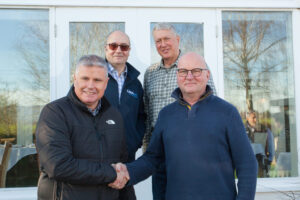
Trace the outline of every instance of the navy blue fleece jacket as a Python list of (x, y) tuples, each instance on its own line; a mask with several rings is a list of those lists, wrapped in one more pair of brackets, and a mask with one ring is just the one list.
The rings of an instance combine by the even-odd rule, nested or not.
[[(255, 195), (257, 171), (257, 164), (243, 124), (239, 114), (235, 107), (220, 98), (211, 94), (210, 89), (208, 85), (206, 93), (198, 102), (191, 107), (181, 98), (181, 94), (179, 89), (175, 90), (172, 95), (177, 101), (163, 108), (159, 115), (149, 146), (145, 154), (136, 161), (126, 165), (130, 175), (130, 184), (134, 184), (148, 177), (156, 168), (161, 161), (165, 160), (166, 165), (167, 179), (166, 200), (253, 200)], [(238, 180), (238, 191), (237, 193), (235, 182), (235, 169)]]
[(110, 103), (110, 104), (118, 109), (122, 115), (124, 122), (126, 139), (128, 151), (128, 162), (135, 160), (135, 154), (137, 150), (141, 147), (144, 134), (145, 130), (145, 120), (146, 116), (144, 111), (143, 94), (143, 89), (138, 77), (140, 73), (131, 65), (128, 63), (126, 63), (127, 67), (127, 74), (121, 94), (120, 102), (119, 100), (118, 87), (118, 83), (113, 77), (109, 75), (109, 79), (107, 87), (104, 95)]

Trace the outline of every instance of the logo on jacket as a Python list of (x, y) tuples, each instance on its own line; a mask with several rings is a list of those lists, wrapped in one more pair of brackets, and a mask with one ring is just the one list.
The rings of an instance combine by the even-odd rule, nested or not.
[(110, 119), (105, 122), (110, 125), (114, 125), (115, 123), (116, 122)]
[(138, 95), (132, 91), (128, 89), (127, 88), (127, 93), (131, 96), (135, 98), (138, 98)]

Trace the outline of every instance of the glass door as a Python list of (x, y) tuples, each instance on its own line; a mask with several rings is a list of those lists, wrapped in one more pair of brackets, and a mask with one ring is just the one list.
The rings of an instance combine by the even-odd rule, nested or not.
[(82, 56), (88, 54), (95, 54), (103, 57), (105, 56), (104, 49), (107, 35), (114, 30), (121, 30), (126, 32), (131, 37), (130, 31), (134, 25), (134, 13), (133, 9), (109, 8), (58, 8), (56, 11), (56, 26), (55, 30), (56, 38), (56, 66), (55, 64), (56, 75), (55, 79), (56, 85), (56, 98), (58, 98), (66, 95), (71, 83), (73, 82), (72, 77), (77, 60)]
[(186, 9), (158, 8), (154, 9), (150, 8), (137, 9), (138, 38), (137, 47), (138, 50), (137, 56), (150, 66), (151, 64), (159, 62), (161, 58), (156, 50), (152, 35), (152, 30), (155, 24), (159, 22), (167, 22), (172, 24), (175, 28), (180, 37), (180, 48), (182, 54), (193, 50), (203, 56), (208, 64), (213, 75), (216, 87), (218, 88), (217, 77), (217, 67), (216, 32), (216, 15), (215, 10), (203, 9)]
[(131, 42), (131, 52), (128, 61), (136, 67), (141, 73), (140, 79), (143, 80), (143, 74), (148, 66), (153, 63), (158, 62), (160, 58), (156, 51), (152, 36), (152, 29), (155, 23), (160, 22), (168, 22), (173, 24), (181, 37), (180, 48), (183, 53), (190, 51), (195, 51), (204, 56), (211, 70), (217, 89), (218, 87), (217, 73), (216, 44), (216, 15), (214, 10), (169, 9), (137, 8), (58, 8), (56, 11), (56, 54), (55, 75), (56, 85), (55, 89), (56, 93), (56, 98), (65, 96), (72, 81), (71, 76), (75, 66), (76, 60), (83, 55), (88, 54), (96, 54), (104, 57), (104, 46), (107, 35), (114, 30), (123, 30), (129, 35)]
[[(156, 62), (159, 62), (161, 58), (157, 53), (152, 36), (152, 29), (156, 22), (168, 22), (173, 24), (181, 38), (180, 47), (182, 53), (190, 51), (195, 51), (204, 56), (211, 70), (215, 82), (215, 86), (218, 88), (217, 72), (216, 29), (216, 17), (215, 10), (190, 9), (146, 8), (56, 8), (56, 50), (55, 59), (56, 63), (55, 67), (56, 75), (55, 79), (56, 83), (56, 99), (66, 95), (72, 81), (72, 75), (77, 59), (83, 55), (88, 54), (96, 54), (104, 57), (104, 47), (107, 35), (114, 30), (123, 30), (129, 35), (131, 44), (131, 50), (128, 62), (130, 63), (141, 72), (139, 79), (143, 82), (144, 73), (147, 67)], [(151, 183), (151, 178), (135, 186), (136, 190), (137, 199), (152, 200)], [(137, 157), (141, 156), (141, 151), (138, 151)]]

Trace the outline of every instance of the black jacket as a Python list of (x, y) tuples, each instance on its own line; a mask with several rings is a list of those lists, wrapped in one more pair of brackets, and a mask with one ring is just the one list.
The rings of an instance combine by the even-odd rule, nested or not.
[[(109, 104), (105, 98), (101, 98), (101, 108), (99, 112), (95, 117), (90, 113), (85, 105), (79, 101), (72, 86), (67, 96), (50, 103), (45, 106), (42, 110), (36, 131), (36, 144), (41, 172), (38, 184), (38, 200), (50, 200), (54, 199), (65, 200), (119, 200), (119, 191), (106, 186), (115, 180), (116, 174), (110, 163), (123, 162), (127, 160), (127, 152), (122, 118), (119, 112)], [(130, 200), (130, 197), (125, 198)]]
[(135, 160), (135, 154), (137, 150), (141, 147), (144, 134), (145, 130), (145, 122), (146, 116), (144, 110), (143, 93), (143, 89), (138, 77), (140, 73), (131, 65), (128, 63), (126, 63), (127, 69), (127, 75), (122, 89), (120, 101), (119, 100), (118, 87), (118, 83), (114, 78), (109, 75), (110, 78), (105, 92), (105, 96), (112, 106), (116, 107), (122, 115), (124, 120), (125, 132), (127, 142), (128, 154), (128, 162)]

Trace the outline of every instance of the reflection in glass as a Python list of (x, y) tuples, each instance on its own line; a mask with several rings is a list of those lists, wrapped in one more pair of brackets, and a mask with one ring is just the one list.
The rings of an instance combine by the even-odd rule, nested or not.
[[(204, 56), (204, 52), (203, 31), (203, 24), (193, 23), (169, 23), (172, 24), (179, 35), (180, 37), (180, 48), (182, 53), (185, 53), (191, 51), (196, 52), (201, 55)], [(154, 22), (150, 24), (151, 36), (151, 64), (160, 62), (161, 58), (159, 54), (157, 53), (154, 41), (152, 36), (152, 32), (154, 25), (158, 22)]]
[(294, 94), (293, 65), (291, 14), (290, 12), (223, 12), (222, 22), (223, 30), (224, 79), (225, 94), (225, 98), (236, 106), (245, 122), (248, 136), (259, 163), (259, 177), (297, 176), (297, 157), (295, 121), (295, 98)]
[[(120, 30), (125, 31), (125, 23), (117, 22), (116, 23), (106, 22), (89, 23), (83, 22), (74, 22), (69, 24), (70, 30), (70, 77), (73, 75), (75, 68), (76, 63), (81, 56), (89, 54), (95, 54), (105, 58), (105, 51), (106, 39), (109, 33), (115, 30)], [(73, 82), (72, 77), (70, 79), (71, 83)]]
[[(37, 121), (42, 108), (49, 100), (50, 95), (49, 86), (49, 27), (48, 10), (42, 10), (0, 9), (0, 58), (1, 62), (0, 67), (0, 140), (2, 145), (4, 141), (10, 141), (14, 144), (10, 156), (16, 158), (14, 165), (19, 165), (23, 169), (29, 169), (21, 173), (28, 173), (27, 177), (19, 177), (7, 174), (7, 182), (16, 182), (20, 181), (24, 182), (23, 186), (31, 186), (36, 185), (37, 179), (37, 175), (32, 173), (31, 169), (37, 169), (37, 161), (30, 162), (31, 167), (26, 168), (21, 156), (26, 149), (31, 154), (35, 153), (34, 140), (34, 134)], [(2, 151), (3, 147), (0, 147), (0, 156), (2, 157)], [(10, 186), (17, 186), (13, 184), (7, 184)]]

